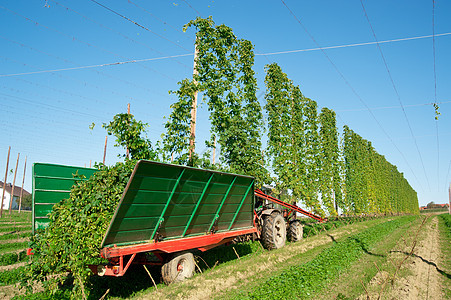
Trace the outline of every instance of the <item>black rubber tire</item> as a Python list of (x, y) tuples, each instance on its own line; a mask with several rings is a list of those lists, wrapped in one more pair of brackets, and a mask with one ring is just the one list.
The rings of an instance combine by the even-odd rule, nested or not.
[(298, 220), (292, 220), (289, 225), (287, 234), (288, 236), (288, 240), (291, 242), (297, 242), (303, 239), (303, 227), (302, 223)]
[(175, 282), (179, 282), (183, 281), (188, 278), (190, 278), (194, 275), (195, 267), (195, 263), (193, 254), (189, 252), (183, 252), (178, 254), (174, 254), (171, 259), (162, 266), (161, 272), (163, 280), (168, 285)]
[(273, 213), (265, 217), (263, 222), (262, 235), (261, 237), (263, 246), (269, 250), (281, 248), (285, 245), (286, 239), (286, 224), (285, 220), (280, 213)]

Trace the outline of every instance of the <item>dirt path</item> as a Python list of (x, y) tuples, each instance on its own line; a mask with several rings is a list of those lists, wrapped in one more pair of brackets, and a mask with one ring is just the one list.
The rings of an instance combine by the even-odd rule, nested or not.
[[(439, 264), (440, 252), (438, 221), (436, 216), (430, 215), (418, 234), (417, 242), (415, 244), (415, 237), (420, 227), (412, 227), (389, 254), (386, 266), (379, 272), (374, 277), (366, 288), (369, 294), (362, 294), (357, 298), (361, 300), (368, 299), (379, 299), (383, 287), (382, 299), (426, 299), (444, 299), (441, 287), (441, 281), (443, 276), (440, 272)], [(412, 256), (404, 260), (411, 251), (413, 246), (415, 246)], [(392, 278), (396, 271), (396, 277), (392, 285)], [(399, 270), (394, 269), (402, 262), (403, 262)]]
[[(266, 278), (279, 271), (292, 265), (302, 263), (302, 258), (297, 255), (303, 253), (315, 248), (329, 245), (338, 239), (363, 230), (369, 226), (374, 226), (374, 222), (364, 222), (342, 227), (310, 238), (305, 239), (299, 243), (287, 244), (284, 248), (268, 252), (266, 251), (257, 256), (253, 256), (249, 259), (242, 259), (213, 270), (210, 270), (187, 281), (139, 296), (135, 299), (149, 299), (149, 297), (161, 299), (211, 299), (216, 297), (225, 296), (230, 290), (241, 290), (241, 287), (246, 286), (253, 281), (262, 280), (259, 278)], [(375, 221), (376, 222), (384, 222), (388, 219)]]
[(26, 237), (22, 238), (18, 238), (6, 240), (0, 241), (0, 245), (6, 244), (19, 243), (30, 241), (30, 238), (29, 237)]
[(7, 271), (12, 270), (23, 266), (27, 263), (25, 262), (19, 262), (21, 263), (11, 264), (13, 265), (0, 266), (0, 272), (5, 271)]
[(431, 221), (426, 224), (421, 235), (421, 239), (416, 246), (414, 251), (414, 255), (406, 261), (406, 266), (411, 274), (400, 278), (395, 282), (394, 287), (389, 294), (391, 299), (443, 299), (440, 283), (442, 274), (440, 274), (437, 263), (440, 256), (439, 234), (438, 227), (438, 221), (437, 217), (433, 216)]

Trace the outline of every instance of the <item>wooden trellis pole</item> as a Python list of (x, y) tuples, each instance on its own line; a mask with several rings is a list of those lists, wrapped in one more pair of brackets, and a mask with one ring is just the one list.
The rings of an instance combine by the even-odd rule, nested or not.
[[(196, 127), (197, 107), (197, 103), (198, 91), (196, 90), (194, 94), (191, 111), (191, 116), (190, 135), (189, 156), (189, 161), (192, 162), (194, 151), (195, 153), (195, 135)], [(195, 77), (198, 73), (197, 68), (197, 60), (198, 52), (197, 45), (195, 45), (194, 63), (193, 68), (193, 75), (194, 83), (197, 84)]]
[(104, 154), (103, 155), (103, 164), (105, 165), (106, 154), (107, 146), (108, 134), (105, 138)]
[[(128, 103), (127, 108), (127, 112), (130, 116), (130, 103)], [(129, 156), (129, 150), (127, 146), (126, 153), (126, 157), (128, 160)]]
[(3, 212), (4, 196), (5, 196), (6, 184), (8, 171), (9, 163), (10, 154), (11, 146), (9, 146), (7, 158), (7, 162), (6, 166), (5, 177), (3, 187), (2, 197), (1, 202), (0, 213), (0, 217), (2, 217)]

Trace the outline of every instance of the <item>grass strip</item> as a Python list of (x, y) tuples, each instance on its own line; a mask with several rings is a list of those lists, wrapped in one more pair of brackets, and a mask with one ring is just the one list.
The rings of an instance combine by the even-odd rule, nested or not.
[(23, 242), (19, 242), (4, 244), (0, 244), (0, 252), (12, 251), (14, 250), (23, 249), (27, 248), (29, 242), (27, 241)]
[(1, 255), (0, 256), (0, 265), (3, 266), (10, 265), (28, 260), (28, 256), (26, 255), (26, 251), (20, 251), (22, 252), (14, 253), (8, 253)]
[(336, 217), (327, 221), (323, 223), (309, 223), (304, 221), (303, 236), (305, 238), (316, 235), (322, 232), (347, 225), (354, 224), (354, 223), (367, 221), (375, 219), (385, 218), (387, 216), (381, 215), (376, 216), (363, 216), (341, 217)]
[(31, 231), (27, 231), (23, 232), (12, 231), (12, 232), (2, 235), (0, 235), (0, 241), (11, 240), (16, 239), (23, 238), (31, 236)]
[(321, 292), (321, 299), (327, 300), (338, 299), (344, 300), (357, 299), (361, 296), (365, 296), (368, 291), (371, 299), (376, 299), (381, 289), (382, 282), (386, 279), (388, 274), (394, 274), (395, 268), (390, 254), (392, 251), (396, 252), (401, 250), (412, 244), (416, 233), (420, 228), (423, 218), (418, 217), (415, 221), (403, 224), (371, 248), (370, 253), (364, 253), (352, 266), (342, 273), (325, 288)]
[[(446, 271), (447, 274), (451, 274), (451, 246), (450, 248), (451, 242), (451, 215), (447, 213), (438, 215), (439, 224), (440, 240), (440, 248), (442, 255), (445, 259), (441, 263)], [(451, 299), (451, 282), (450, 278), (446, 278), (448, 279), (443, 279), (443, 283), (442, 288), (446, 299)]]
[(324, 288), (343, 271), (350, 267), (362, 254), (369, 251), (372, 246), (403, 224), (413, 221), (416, 217), (412, 216), (398, 218), (385, 223), (379, 224), (336, 244), (320, 253), (316, 258), (305, 264), (290, 267), (285, 271), (278, 275), (270, 278), (261, 284), (248, 295), (248, 299), (303, 299), (311, 297), (317, 292)]
[(31, 226), (7, 226), (9, 227), (4, 227), (0, 228), (0, 233), (6, 232), (10, 232), (17, 231), (15, 232), (29, 231), (31, 230)]
[(22, 267), (18, 267), (18, 268), (0, 272), (0, 286), (8, 285), (13, 284), (19, 282), (22, 278), (25, 271), (25, 267), (23, 265)]
[(17, 226), (27, 226), (31, 227), (31, 224), (28, 222), (10, 222), (6, 223), (0, 224), (0, 228), (13, 228)]

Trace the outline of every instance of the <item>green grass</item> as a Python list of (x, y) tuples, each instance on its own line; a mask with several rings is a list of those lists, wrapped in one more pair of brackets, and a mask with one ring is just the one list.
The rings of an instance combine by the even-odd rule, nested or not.
[(0, 218), (0, 224), (4, 223), (5, 222), (15, 222), (13, 221), (20, 222), (27, 222), (30, 224), (31, 224), (32, 216), (31, 211), (22, 211), (19, 215), (18, 211), (12, 211), (12, 213), (10, 216), (9, 212), (4, 210), (2, 218)]
[[(405, 224), (397, 229), (392, 233), (387, 236), (374, 246), (369, 253), (365, 253), (345, 272), (339, 275), (339, 278), (329, 285), (321, 294), (321, 299), (356, 299), (362, 295), (366, 295), (366, 292), (362, 285), (363, 284), (371, 295), (378, 295), (382, 285), (374, 284), (369, 284), (371, 280), (375, 277), (379, 270), (390, 274), (394, 274), (395, 270), (393, 265), (389, 259), (391, 251), (398, 251), (400, 245), (405, 246), (404, 241), (409, 245), (413, 243), (413, 239), (421, 223), (423, 218), (417, 218), (414, 222)], [(400, 272), (406, 272), (403, 268)]]
[(29, 242), (27, 241), (23, 242), (16, 242), (12, 243), (0, 244), (0, 253), (15, 251), (16, 250), (23, 249), (27, 248)]
[(1, 255), (0, 256), (0, 265), (3, 266), (10, 265), (28, 260), (28, 256), (26, 255), (26, 251), (21, 251), (17, 253), (8, 253)]
[(451, 279), (449, 274), (451, 274), (451, 246), (450, 248), (451, 242), (451, 215), (447, 213), (438, 216), (439, 221), (440, 241), (440, 248), (442, 255), (445, 258), (440, 262), (444, 269), (446, 270), (445, 273), (448, 274), (447, 278), (443, 277), (443, 290), (446, 299), (451, 299)]
[(31, 226), (23, 226), (19, 227), (15, 226), (10, 226), (6, 227), (0, 228), (0, 233), (9, 232), (14, 232), (14, 231), (18, 232), (29, 231), (31, 230)]
[(23, 266), (18, 268), (10, 270), (0, 272), (0, 286), (8, 285), (16, 283), (20, 281), (23, 276), (24, 270), (25, 272), (25, 266), (24, 268)]
[(247, 295), (249, 299), (302, 299), (311, 297), (326, 286), (342, 272), (347, 269), (366, 252), (371, 251), (371, 247), (388, 235), (404, 224), (413, 221), (414, 217), (401, 217), (391, 221), (376, 225), (360, 233), (347, 238), (345, 241), (338, 243), (320, 253), (317, 257), (307, 263), (291, 267), (280, 274), (272, 277), (267, 280), (260, 285), (253, 291)]
[[(240, 259), (238, 259), (231, 248), (230, 257), (235, 259), (222, 263), (219, 263), (214, 267), (210, 264), (211, 269), (204, 270), (202, 274), (196, 274), (194, 278), (181, 284), (176, 284), (168, 286), (158, 285), (158, 297), (165, 298), (174, 298), (193, 297), (193, 290), (199, 288), (199, 282), (204, 282), (211, 286), (211, 281), (227, 281), (231, 277), (235, 277), (236, 282), (231, 286), (225, 289), (221, 289), (217, 290), (209, 297), (219, 299), (239, 298), (263, 282), (272, 275), (279, 274), (287, 267), (293, 265), (297, 265), (303, 262), (308, 262), (333, 243), (332, 237), (323, 232), (321, 235), (311, 237), (307, 240), (296, 243), (289, 243), (283, 248), (271, 251), (261, 250), (244, 255), (239, 254)], [(333, 230), (330, 234), (335, 236), (337, 242), (343, 240), (353, 232), (358, 232), (375, 225), (387, 221), (386, 217), (351, 225), (344, 230), (339, 229)], [(148, 284), (149, 288), (135, 293), (131, 295), (139, 299), (148, 298), (155, 290), (150, 282)], [(254, 273), (261, 265), (266, 265), (271, 263), (271, 266), (263, 271)], [(221, 252), (225, 247), (211, 249), (207, 252), (216, 251)], [(284, 257), (283, 262), (279, 262), (279, 257)], [(203, 262), (199, 261), (200, 268), (203, 268)], [(255, 245), (262, 248), (257, 242)], [(239, 252), (235, 245), (235, 249)], [(249, 272), (253, 273), (249, 276)]]
[(7, 234), (0, 235), (0, 241), (10, 240), (22, 238), (29, 237), (31, 236), (31, 231), (20, 232), (16, 232), (12, 231), (11, 233), (7, 233)]
[(420, 213), (423, 214), (429, 213), (442, 212), (448, 212), (448, 208), (436, 208), (434, 209), (429, 209), (421, 210)]

